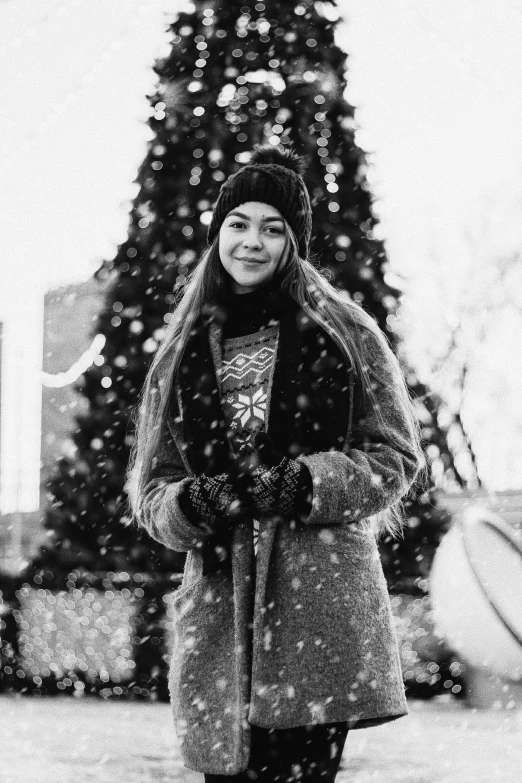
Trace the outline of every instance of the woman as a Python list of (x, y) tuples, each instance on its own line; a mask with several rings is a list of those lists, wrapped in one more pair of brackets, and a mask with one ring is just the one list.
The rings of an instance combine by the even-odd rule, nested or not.
[(206, 783), (228, 780), (334, 780), (348, 730), (377, 724), (406, 715), (407, 709), (389, 600), (372, 524), (377, 520), (380, 531), (400, 532), (400, 503), (424, 464), (418, 429), (399, 365), (374, 320), (319, 273), (308, 260), (313, 214), (303, 177), (304, 161), (291, 151), (257, 145), (250, 162), (222, 185), (208, 231), (209, 246), (186, 286), (144, 385), (133, 469), (136, 485), (136, 518), (156, 540), (187, 555), (182, 584), (175, 594), (176, 642), (171, 661), (170, 686), (176, 726), (185, 766), (205, 774)]

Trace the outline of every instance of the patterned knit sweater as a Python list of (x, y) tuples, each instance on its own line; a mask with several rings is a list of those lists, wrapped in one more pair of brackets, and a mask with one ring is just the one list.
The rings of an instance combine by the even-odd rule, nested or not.
[(224, 413), (227, 424), (233, 429), (247, 429), (252, 430), (265, 429), (265, 422), (267, 421), (278, 335), (278, 326), (273, 326), (250, 335), (225, 339), (223, 346), (223, 359), (221, 381), (221, 389)]
[[(249, 335), (225, 339), (223, 345), (221, 388), (223, 409), (226, 423), (233, 429), (265, 430), (268, 417), (275, 358), (277, 349), (279, 326), (276, 325)], [(258, 520), (254, 519), (254, 548), (256, 555), (259, 524)]]

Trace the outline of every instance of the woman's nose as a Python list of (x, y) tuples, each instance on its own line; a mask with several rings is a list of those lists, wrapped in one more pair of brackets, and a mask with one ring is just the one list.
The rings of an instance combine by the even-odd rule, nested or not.
[(260, 247), (262, 243), (261, 237), (259, 231), (252, 227), (245, 235), (243, 239), (243, 244), (247, 247)]

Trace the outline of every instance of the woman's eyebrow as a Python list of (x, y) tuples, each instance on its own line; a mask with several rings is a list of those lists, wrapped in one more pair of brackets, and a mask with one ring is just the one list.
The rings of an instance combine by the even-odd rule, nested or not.
[[(236, 216), (241, 218), (245, 220), (250, 220), (251, 218), (243, 213), (236, 211), (231, 211), (227, 217)], [(270, 217), (262, 218), (263, 222), (274, 221), (278, 221), (283, 222), (283, 218), (281, 217), (274, 216)]]

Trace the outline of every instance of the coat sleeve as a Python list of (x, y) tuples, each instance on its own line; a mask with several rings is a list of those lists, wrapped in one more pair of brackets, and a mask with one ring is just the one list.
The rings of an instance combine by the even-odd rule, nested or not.
[[(365, 328), (363, 336), (366, 351), (365, 358), (371, 377), (380, 415), (374, 410), (365, 411), (363, 407), (361, 382), (356, 380), (354, 392), (354, 419), (350, 447), (347, 452), (335, 451), (321, 452), (298, 457), (308, 468), (312, 476), (313, 488), (312, 508), (308, 516), (303, 518), (304, 524), (329, 524), (358, 521), (383, 511), (406, 494), (423, 464), (423, 458), (416, 444), (415, 435), (411, 428), (406, 407), (407, 403), (399, 392), (403, 383), (400, 367), (390, 348), (384, 348), (372, 332)], [(378, 366), (380, 379), (378, 383), (372, 369)]]
[[(178, 552), (185, 552), (196, 547), (201, 547), (208, 536), (201, 530), (191, 524), (180, 508), (179, 498), (184, 486), (191, 481), (167, 421), (160, 430), (157, 449), (152, 459), (152, 466), (149, 478), (138, 500), (138, 522), (153, 539)], [(156, 385), (151, 392), (153, 398), (152, 405), (158, 404), (159, 392)]]

